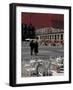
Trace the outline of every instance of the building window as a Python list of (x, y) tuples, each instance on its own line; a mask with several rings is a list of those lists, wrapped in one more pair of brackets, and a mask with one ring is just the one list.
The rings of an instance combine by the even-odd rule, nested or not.
[(51, 34), (50, 36), (50, 41), (51, 39)]
[(58, 38), (59, 40), (59, 36), (58, 34)]
[(55, 41), (56, 39), (56, 34), (55, 36)]
[(61, 34), (61, 40), (63, 40), (63, 34)]

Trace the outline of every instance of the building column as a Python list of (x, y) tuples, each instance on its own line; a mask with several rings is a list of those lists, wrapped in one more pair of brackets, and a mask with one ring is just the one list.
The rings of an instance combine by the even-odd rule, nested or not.
[(59, 41), (61, 41), (61, 34), (59, 34)]

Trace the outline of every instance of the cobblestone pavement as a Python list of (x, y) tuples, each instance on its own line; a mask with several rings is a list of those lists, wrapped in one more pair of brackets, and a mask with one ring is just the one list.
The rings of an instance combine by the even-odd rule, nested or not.
[(30, 50), (29, 43), (27, 42), (28, 43), (24, 42), (22, 44), (22, 60), (29, 61), (31, 57), (32, 58), (33, 56), (33, 58), (37, 57), (38, 58), (49, 58), (51, 56), (64, 56), (64, 48), (63, 47), (59, 47), (59, 46), (57, 47), (53, 46), (55, 47), (51, 46), (53, 47), (39, 45), (39, 50), (38, 48), (39, 52), (37, 56), (34, 55), (34, 53), (32, 57), (30, 54)]

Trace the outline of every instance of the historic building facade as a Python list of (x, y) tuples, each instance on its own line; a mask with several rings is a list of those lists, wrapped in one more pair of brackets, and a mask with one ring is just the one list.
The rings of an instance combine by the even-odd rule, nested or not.
[(63, 29), (59, 29), (46, 27), (44, 28), (36, 29), (35, 32), (36, 35), (39, 39), (40, 43), (42, 43), (48, 45), (48, 44), (55, 45), (63, 45), (64, 43), (64, 30)]

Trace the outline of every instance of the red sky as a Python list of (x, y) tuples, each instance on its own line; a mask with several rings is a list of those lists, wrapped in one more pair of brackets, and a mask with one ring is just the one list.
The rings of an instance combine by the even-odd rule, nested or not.
[[(43, 27), (50, 27), (63, 29), (64, 27), (64, 15), (62, 14), (51, 14), (37, 13), (25, 13), (23, 12), (21, 16), (21, 22), (24, 24), (30, 24), (30, 21), (33, 26), (38, 28)], [(31, 16), (31, 20), (30, 18)]]

